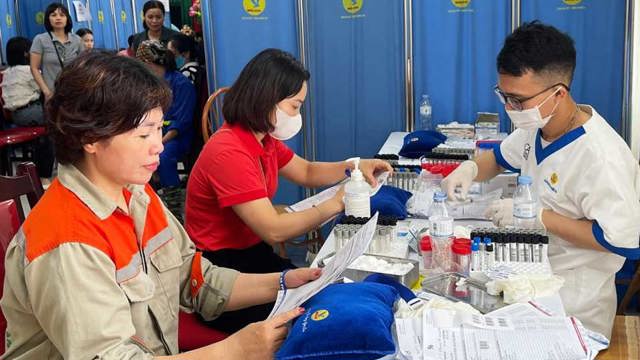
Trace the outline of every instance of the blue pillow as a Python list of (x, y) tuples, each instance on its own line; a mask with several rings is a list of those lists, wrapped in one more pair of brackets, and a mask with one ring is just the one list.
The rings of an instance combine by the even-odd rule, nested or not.
[(348, 360), (362, 360), (377, 359), (396, 352), (391, 330), (394, 319), (393, 307), (399, 293), (394, 287), (384, 284), (368, 282), (354, 283), (329, 285), (302, 305), (306, 310), (304, 314), (296, 319), (287, 337), (274, 358), (281, 360), (303, 359), (310, 360), (329, 360), (333, 359)]
[(446, 136), (439, 132), (430, 130), (418, 130), (405, 135), (403, 145), (399, 153), (400, 156), (411, 158), (420, 158), (425, 152), (429, 152), (439, 145), (445, 142), (447, 138)]
[(391, 186), (383, 185), (374, 196), (370, 197), (370, 202), (371, 214), (375, 214), (376, 212), (380, 212), (380, 215), (393, 216), (399, 219), (405, 219), (408, 215), (406, 207), (407, 200), (413, 195), (411, 193), (402, 189)]

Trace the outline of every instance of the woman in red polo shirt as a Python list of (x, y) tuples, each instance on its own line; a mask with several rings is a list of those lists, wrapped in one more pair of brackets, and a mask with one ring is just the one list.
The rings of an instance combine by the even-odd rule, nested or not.
[[(279, 214), (270, 202), (277, 190), (279, 175), (297, 184), (312, 188), (331, 185), (345, 178), (345, 170), (353, 167), (352, 163), (342, 162), (329, 163), (308, 161), (299, 157), (281, 141), (294, 137), (302, 127), (300, 109), (306, 97), (309, 72), (290, 54), (277, 49), (267, 49), (255, 56), (245, 67), (224, 98), (223, 111), (225, 123), (206, 144), (192, 170), (187, 187), (186, 210), (186, 229), (198, 248), (204, 251), (204, 256), (216, 264), (251, 273), (263, 273), (292, 268), (290, 261), (281, 258), (273, 252), (272, 245), (305, 234), (343, 210), (342, 192), (313, 208), (300, 212)], [(251, 314), (246, 310), (236, 318), (226, 321), (232, 314), (223, 315), (213, 326), (231, 332), (254, 319), (267, 317), (271, 307), (267, 305)], [(389, 164), (380, 160), (361, 160), (360, 168), (369, 182), (374, 185), (376, 172), (393, 170)]]

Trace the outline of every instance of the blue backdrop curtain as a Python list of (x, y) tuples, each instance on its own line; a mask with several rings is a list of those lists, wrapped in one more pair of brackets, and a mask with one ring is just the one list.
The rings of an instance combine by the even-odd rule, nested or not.
[(119, 48), (128, 48), (128, 43), (127, 41), (129, 36), (135, 34), (134, 26), (134, 22), (133, 22), (135, 14), (133, 11), (131, 0), (115, 0), (115, 10), (116, 22), (118, 29), (118, 42)]
[(403, 33), (404, 24), (403, 1), (393, 0), (306, 0), (305, 6), (308, 22), (308, 48), (309, 69), (311, 73), (310, 92), (312, 99), (311, 114), (315, 131), (316, 159), (322, 161), (338, 161), (354, 156), (371, 157), (376, 154), (390, 132), (403, 130), (405, 121), (405, 91)]
[(16, 36), (18, 32), (17, 28), (16, 13), (14, 0), (0, 0), (0, 32), (2, 39), (1, 50), (2, 48), (2, 59), (6, 64), (6, 45), (9, 39)]
[(90, 11), (92, 16), (92, 20), (91, 24), (94, 35), (95, 47), (98, 48), (111, 49), (116, 50), (116, 32), (114, 26), (114, 15), (112, 11), (111, 5), (109, 0), (88, 0)]
[(51, 2), (51, 0), (31, 0), (27, 1), (18, 1), (18, 13), (20, 17), (20, 34), (32, 40), (37, 34), (45, 32), (44, 23), (44, 12), (46, 8)]
[(497, 82), (496, 58), (505, 37), (510, 33), (511, 5), (509, 0), (469, 1), (434, 1), (414, 0), (413, 6), (414, 102), (414, 119), (419, 120), (418, 105), (423, 94), (430, 95), (432, 107), (432, 117), (434, 125), (456, 121), (463, 123), (472, 123), (479, 111), (500, 113), (502, 131), (509, 131), (510, 124), (502, 106), (494, 94), (493, 87)]
[(538, 19), (567, 33), (574, 39), (577, 52), (577, 63), (571, 91), (572, 95), (577, 102), (592, 105), (620, 134), (622, 126), (622, 111), (624, 68), (624, 50), (626, 7), (625, 0), (521, 0), (521, 18), (523, 22)]
[[(242, 1), (216, 0), (202, 1), (203, 15), (203, 30), (207, 46), (209, 84), (214, 84), (211, 88), (232, 85), (245, 64), (260, 51), (267, 48), (278, 48), (289, 52), (298, 57), (295, 1), (269, 0), (246, 0)], [(303, 194), (302, 189), (280, 177), (280, 187), (273, 202), (289, 204), (300, 200)], [(302, 133), (285, 143), (298, 154), (302, 155)]]
[[(87, 21), (80, 22), (78, 20), (74, 5), (72, 0), (67, 1), (60, 1), (66, 6), (67, 6), (73, 22), (73, 32), (74, 32), (81, 28), (91, 28), (91, 23)], [(80, 0), (83, 5), (88, 8), (93, 5), (96, 0)], [(45, 10), (43, 7), (43, 11)]]

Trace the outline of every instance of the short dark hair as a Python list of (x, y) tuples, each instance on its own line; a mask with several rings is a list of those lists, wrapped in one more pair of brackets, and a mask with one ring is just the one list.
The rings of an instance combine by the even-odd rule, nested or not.
[[(144, 4), (143, 9), (143, 17), (147, 15), (146, 14), (149, 10), (154, 9), (159, 9), (162, 11), (163, 17), (166, 13), (166, 10), (163, 3), (161, 1), (155, 0), (149, 0)], [(148, 30), (148, 27), (145, 22), (144, 17), (142, 22), (145, 30)]]
[(48, 133), (55, 146), (56, 157), (61, 164), (75, 164), (84, 157), (83, 145), (107, 139), (135, 128), (139, 125), (147, 113), (154, 108), (161, 107), (165, 112), (168, 108), (172, 98), (171, 92), (166, 83), (137, 60), (98, 50), (81, 54), (62, 70), (55, 84), (56, 90), (51, 98), (46, 104)]
[(196, 52), (196, 45), (195, 40), (191, 37), (181, 33), (176, 33), (171, 36), (169, 41), (171, 42), (173, 46), (179, 53), (183, 53), (188, 52), (190, 53), (190, 60), (195, 59), (197, 55)]
[(505, 39), (504, 45), (497, 57), (497, 69), (499, 73), (520, 76), (529, 70), (543, 76), (561, 77), (563, 81), (567, 81), (566, 86), (570, 86), (576, 64), (576, 52), (573, 39), (568, 35), (551, 26), (543, 24), (536, 20), (524, 23)]
[(257, 54), (243, 69), (235, 82), (225, 95), (222, 110), (225, 121), (231, 124), (239, 124), (252, 131), (265, 133), (275, 129), (269, 120), (277, 103), (298, 93), (301, 89), (304, 82), (309, 80), (310, 74), (298, 60), (289, 53), (278, 49), (266, 49)]
[(132, 47), (134, 39), (135, 39), (135, 35), (130, 35), (127, 40), (128, 44), (128, 47)]
[(88, 34), (94, 35), (91, 29), (85, 28), (81, 28), (76, 31), (76, 35), (80, 36), (78, 37), (83, 37)]
[(17, 36), (19, 37), (14, 37), (8, 40), (6, 48), (7, 62), (8, 66), (29, 65), (29, 61), (28, 54), (30, 50), (32, 42), (27, 38)]
[(62, 3), (54, 2), (47, 6), (44, 16), (44, 24), (45, 28), (48, 32), (53, 31), (53, 27), (50, 22), (49, 18), (51, 14), (60, 9), (62, 13), (67, 17), (67, 23), (65, 27), (65, 33), (71, 33), (73, 24), (72, 19), (68, 10)]

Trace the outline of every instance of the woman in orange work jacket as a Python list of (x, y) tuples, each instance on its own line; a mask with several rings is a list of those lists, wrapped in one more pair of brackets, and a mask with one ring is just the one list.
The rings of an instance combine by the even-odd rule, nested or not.
[(48, 131), (54, 142), (59, 163), (58, 176), (31, 212), (6, 251), (4, 292), (0, 305), (8, 323), (5, 359), (188, 359), (270, 359), (287, 334), (286, 323), (302, 313), (304, 309), (297, 309), (265, 321), (249, 325), (221, 342), (178, 355), (178, 309), (194, 310), (206, 319), (213, 319), (222, 312), (273, 301), (279, 288), (297, 287), (319, 277), (320, 269), (298, 269), (283, 273), (247, 274), (214, 266), (197, 252), (181, 226), (161, 202), (147, 182), (157, 167), (162, 146), (162, 117), (172, 98), (167, 85), (137, 60), (98, 51), (83, 53), (65, 68), (58, 79), (55, 93), (47, 104)]

